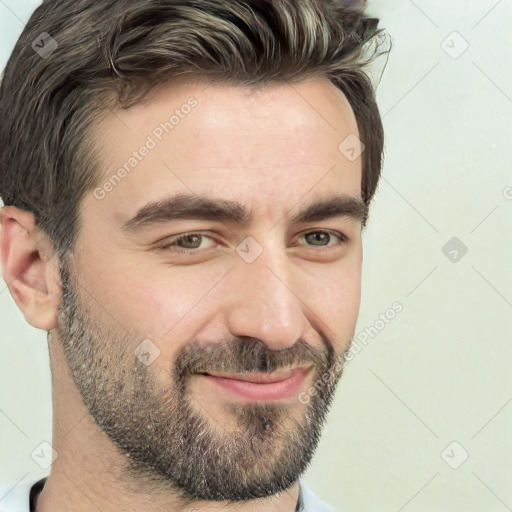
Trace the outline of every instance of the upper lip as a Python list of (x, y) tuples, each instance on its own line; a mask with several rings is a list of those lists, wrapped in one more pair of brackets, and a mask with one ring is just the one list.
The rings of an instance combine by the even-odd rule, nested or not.
[(255, 383), (266, 383), (264, 384), (280, 382), (287, 379), (299, 373), (310, 369), (311, 367), (302, 366), (294, 368), (277, 371), (272, 373), (258, 372), (231, 373), (209, 372), (203, 372), (207, 375), (238, 380)]

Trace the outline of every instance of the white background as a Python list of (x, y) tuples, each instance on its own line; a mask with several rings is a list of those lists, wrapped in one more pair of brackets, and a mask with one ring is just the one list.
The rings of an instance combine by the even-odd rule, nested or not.
[[(404, 310), (377, 332), (347, 366), (317, 454), (304, 479), (319, 496), (343, 511), (409, 512), (432, 511), (498, 512), (512, 510), (512, 403), (511, 371), (512, 293), (511, 249), (512, 243), (512, 73), (511, 0), (414, 0), (374, 0), (368, 12), (379, 16), (395, 43), (377, 94), (386, 130), (386, 159), (383, 177), (364, 236), (363, 296), (357, 333), (365, 331), (397, 300)], [(41, 441), (51, 441), (51, 398), (46, 333), (29, 327), (0, 279), (0, 483), (5, 484), (37, 476), (38, 468), (29, 455)], [(37, 1), (0, 0), (1, 40), (0, 70)], [(454, 236), (467, 247), (467, 254), (453, 262), (441, 250)], [(449, 467), (459, 464), (466, 452), (470, 457), (456, 469)]]

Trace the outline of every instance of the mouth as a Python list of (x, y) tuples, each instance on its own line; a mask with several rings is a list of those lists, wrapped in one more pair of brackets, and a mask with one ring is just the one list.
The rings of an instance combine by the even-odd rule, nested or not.
[(251, 400), (267, 401), (272, 400), (280, 400), (292, 397), (297, 396), (304, 384), (304, 382), (310, 372), (312, 367), (308, 366), (274, 372), (270, 374), (262, 372), (230, 373), (221, 373), (213, 372), (200, 374), (207, 382), (218, 388), (220, 388), (232, 395)]

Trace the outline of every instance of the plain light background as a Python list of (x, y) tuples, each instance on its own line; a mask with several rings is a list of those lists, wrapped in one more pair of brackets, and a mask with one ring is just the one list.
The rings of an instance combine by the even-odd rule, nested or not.
[[(386, 133), (386, 158), (383, 176), (364, 236), (363, 295), (357, 333), (368, 333), (368, 342), (346, 367), (322, 440), (304, 480), (320, 497), (342, 511), (411, 512), (432, 511), (497, 512), (512, 510), (512, 403), (511, 355), (512, 309), (512, 125), (512, 1), (374, 0), (368, 12), (378, 16), (395, 43), (377, 93)], [(51, 395), (46, 333), (28, 325), (0, 279), (0, 483), (5, 484), (35, 477), (42, 472), (29, 456), (41, 441), (51, 442)], [(37, 1), (0, 0), (1, 70)], [(378, 318), (398, 301), (404, 309), (383, 327)]]

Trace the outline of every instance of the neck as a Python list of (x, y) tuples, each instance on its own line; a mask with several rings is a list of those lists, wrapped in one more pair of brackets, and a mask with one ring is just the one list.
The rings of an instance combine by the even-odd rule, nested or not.
[(72, 380), (60, 343), (52, 343), (50, 349), (52, 365), (53, 421), (53, 439), (51, 444), (57, 455), (43, 489), (37, 500), (37, 512), (89, 512), (96, 509), (105, 512), (134, 511), (142, 512), (165, 511), (216, 511), (236, 506), (236, 510), (242, 512), (263, 512), (271, 509), (277, 512), (295, 512), (298, 500), (300, 486), (296, 481), (289, 489), (270, 497), (236, 503), (224, 501), (209, 502), (200, 500), (183, 502), (173, 483), (162, 481), (134, 481), (126, 470), (128, 461), (127, 456), (121, 453), (102, 430), (92, 421)]

